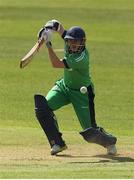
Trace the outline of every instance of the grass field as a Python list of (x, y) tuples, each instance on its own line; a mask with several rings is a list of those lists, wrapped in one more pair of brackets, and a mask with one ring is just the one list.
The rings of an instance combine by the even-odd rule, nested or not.
[[(0, 97), (0, 178), (97, 178), (134, 178), (134, 173), (133, 169), (134, 165), (134, 101), (134, 39), (133, 33), (134, 25), (134, 0), (67, 0), (69, 1), (61, 0), (22, 0), (0, 0)], [(56, 79), (58, 79), (62, 76), (63, 70), (55, 69), (51, 67), (45, 46), (29, 66), (23, 70), (19, 69), (19, 61), (23, 56), (34, 44), (36, 40), (36, 35), (40, 27), (47, 21), (55, 18), (62, 22), (65, 28), (75, 25), (83, 26), (87, 34), (87, 46), (90, 50), (92, 62), (92, 66), (91, 70), (96, 92), (96, 116), (98, 124), (104, 127), (104, 128), (118, 137), (118, 141), (117, 145), (118, 151), (118, 155), (114, 157), (107, 156), (104, 148), (91, 144), (91, 145), (83, 141), (78, 132), (82, 130), (71, 106), (64, 107), (56, 112), (61, 130), (68, 146), (68, 150), (56, 157), (51, 157), (46, 139), (34, 115), (34, 107), (33, 96), (37, 91), (45, 95), (53, 85)], [(55, 34), (53, 42), (53, 48), (63, 48), (63, 41)], [(58, 52), (59, 57), (63, 57), (63, 53)]]

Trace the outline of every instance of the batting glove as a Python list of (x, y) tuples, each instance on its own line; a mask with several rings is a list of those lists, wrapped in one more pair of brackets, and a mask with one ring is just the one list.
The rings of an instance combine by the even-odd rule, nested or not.
[(53, 20), (47, 22), (44, 27), (48, 29), (52, 29), (54, 31), (59, 31), (60, 29), (60, 25), (62, 24), (58, 21), (53, 19)]
[(49, 40), (47, 43), (46, 41), (46, 46), (47, 48), (51, 48), (52, 46), (52, 44)]
[(38, 39), (38, 40), (42, 38), (45, 31), (45, 28), (41, 28), (38, 33), (37, 35)]
[(52, 40), (53, 32), (53, 30), (44, 28), (41, 28), (41, 29), (38, 34), (38, 40), (43, 39), (44, 39), (44, 40), (46, 43)]

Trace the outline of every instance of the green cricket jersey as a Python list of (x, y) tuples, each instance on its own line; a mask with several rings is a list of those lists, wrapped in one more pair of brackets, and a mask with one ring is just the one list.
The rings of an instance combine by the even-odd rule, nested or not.
[(78, 89), (83, 86), (84, 86), (88, 87), (91, 83), (91, 79), (89, 71), (90, 64), (89, 59), (89, 54), (86, 48), (82, 53), (74, 53), (70, 54), (67, 52), (65, 52), (65, 54), (64, 61), (67, 67), (68, 68), (64, 68), (64, 81), (65, 85), (69, 87), (70, 88), (74, 89)]

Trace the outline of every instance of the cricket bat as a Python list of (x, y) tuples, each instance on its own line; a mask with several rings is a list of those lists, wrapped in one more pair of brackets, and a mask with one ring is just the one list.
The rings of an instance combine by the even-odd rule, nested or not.
[(28, 53), (21, 59), (20, 64), (20, 68), (23, 68), (29, 64), (33, 58), (38, 52), (43, 43), (43, 41), (41, 40), (37, 42), (36, 43)]

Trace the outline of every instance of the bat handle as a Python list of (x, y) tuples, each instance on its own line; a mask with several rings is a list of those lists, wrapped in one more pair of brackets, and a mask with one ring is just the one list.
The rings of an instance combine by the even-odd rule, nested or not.
[(37, 51), (39, 51), (40, 47), (44, 44), (44, 39), (42, 38), (41, 37), (38, 41), (38, 47)]
[(44, 38), (42, 37), (38, 39), (38, 43), (40, 44), (44, 42)]

